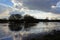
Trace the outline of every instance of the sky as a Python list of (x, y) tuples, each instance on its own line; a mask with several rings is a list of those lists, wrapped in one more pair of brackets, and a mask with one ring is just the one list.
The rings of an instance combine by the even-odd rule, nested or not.
[(28, 14), (35, 17), (39, 19), (41, 18), (45, 18), (48, 17), (49, 19), (54, 18), (60, 18), (60, 0), (0, 0), (0, 10), (1, 8), (0, 13), (0, 18), (2, 18), (6, 17), (6, 18), (10, 16), (12, 14), (22, 14), (20, 15)]
[(12, 4), (11, 0), (0, 0), (0, 3), (5, 4), (11, 6), (13, 6), (13, 2)]

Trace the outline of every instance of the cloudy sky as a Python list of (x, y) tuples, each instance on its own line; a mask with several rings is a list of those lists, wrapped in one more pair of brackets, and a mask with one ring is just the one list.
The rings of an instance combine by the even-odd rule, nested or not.
[(0, 0), (0, 18), (8, 17), (12, 14), (21, 14), (21, 15), (25, 14), (29, 14), (35, 17), (40, 19), (41, 18), (47, 18), (45, 17), (52, 18), (59, 18), (60, 16), (60, 0)]

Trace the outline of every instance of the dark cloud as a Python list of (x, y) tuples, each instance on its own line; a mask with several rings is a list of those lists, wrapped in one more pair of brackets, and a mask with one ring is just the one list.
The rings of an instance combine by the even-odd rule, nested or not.
[(58, 8), (52, 9), (54, 10), (50, 11), (56, 14), (60, 14), (60, 7), (56, 7)]
[(57, 5), (55, 4), (60, 0), (23, 0), (23, 4), (25, 8), (26, 7), (32, 10), (40, 10), (48, 12), (51, 10), (51, 6), (53, 5)]
[[(57, 6), (58, 1), (60, 3), (59, 1), (60, 1), (60, 0), (15, 0), (13, 1), (18, 4), (21, 3), (24, 5), (22, 6), (31, 10), (43, 11), (48, 12), (58, 13), (59, 15), (60, 11), (59, 12), (60, 8), (52, 8), (52, 6)], [(22, 7), (18, 5), (15, 7), (18, 8), (18, 9)], [(60, 5), (59, 3), (58, 7)]]

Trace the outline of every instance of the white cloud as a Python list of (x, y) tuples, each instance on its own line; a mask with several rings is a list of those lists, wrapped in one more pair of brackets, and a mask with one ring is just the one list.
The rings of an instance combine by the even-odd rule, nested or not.
[[(12, 0), (12, 1), (14, 4), (14, 8), (19, 9), (19, 11), (22, 11), (26, 13), (24, 14), (29, 14), (37, 18), (44, 18), (48, 17), (51, 18), (55, 18), (59, 16), (60, 14), (57, 14), (58, 13), (58, 10), (60, 10), (60, 9), (56, 8), (58, 3), (56, 3), (60, 1), (58, 0), (54, 1), (56, 0)], [(33, 10), (33, 12), (30, 11)], [(37, 12), (35, 12), (36, 9)], [(43, 12), (41, 13), (42, 10)], [(39, 10), (40, 12), (38, 12)], [(56, 14), (54, 14), (55, 12)], [(44, 11), (45, 11), (46, 12), (44, 12)], [(57, 13), (56, 13), (56, 12), (57, 12)], [(59, 13), (60, 13), (60, 12), (59, 12)]]
[(9, 15), (9, 11), (6, 11), (0, 14), (0, 16), (1, 20), (3, 18), (7, 18), (11, 15)]
[[(56, 6), (52, 6), (52, 5), (56, 5), (56, 3), (60, 0), (12, 0), (12, 1), (14, 4), (16, 8), (16, 5), (18, 9), (21, 9), (21, 7), (26, 9), (27, 8), (33, 10), (40, 10), (49, 12), (52, 11), (50, 10)], [(52, 8), (51, 8), (51, 7), (52, 7)]]
[(56, 8), (59, 7), (60, 7), (60, 0), (12, 0), (13, 4), (14, 2), (14, 7), (20, 10), (21, 11), (28, 12), (26, 11), (32, 10), (36, 10), (48, 12), (52, 12), (58, 14), (60, 13), (58, 10), (60, 10), (60, 8)]
[(18, 0), (12, 0), (13, 5), (14, 4), (13, 8), (14, 7), (21, 10), (21, 9), (23, 6), (23, 5), (20, 0), (16, 1)]
[(53, 9), (57, 7), (53, 5), (50, 7), (53, 8)]
[(47, 12), (39, 11), (30, 11), (25, 13), (28, 14), (38, 19), (44, 19), (48, 17), (48, 19), (55, 19), (59, 17), (60, 17), (60, 14), (55, 14), (51, 12)]

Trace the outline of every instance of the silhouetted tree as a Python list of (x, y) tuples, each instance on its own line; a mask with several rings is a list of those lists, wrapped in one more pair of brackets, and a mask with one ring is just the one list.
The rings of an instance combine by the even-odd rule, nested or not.
[[(19, 14), (12, 14), (9, 18), (10, 22), (9, 20), (9, 29), (12, 31), (18, 31), (22, 29), (21, 24), (22, 23), (18, 21), (22, 19), (20, 18), (23, 17)], [(12, 20), (14, 21), (11, 21)]]
[(29, 15), (25, 15), (24, 18), (24, 28), (28, 28), (36, 25), (35, 22), (35, 18)]
[(23, 17), (19, 14), (12, 14), (9, 18), (9, 20), (20, 20), (21, 17)]

